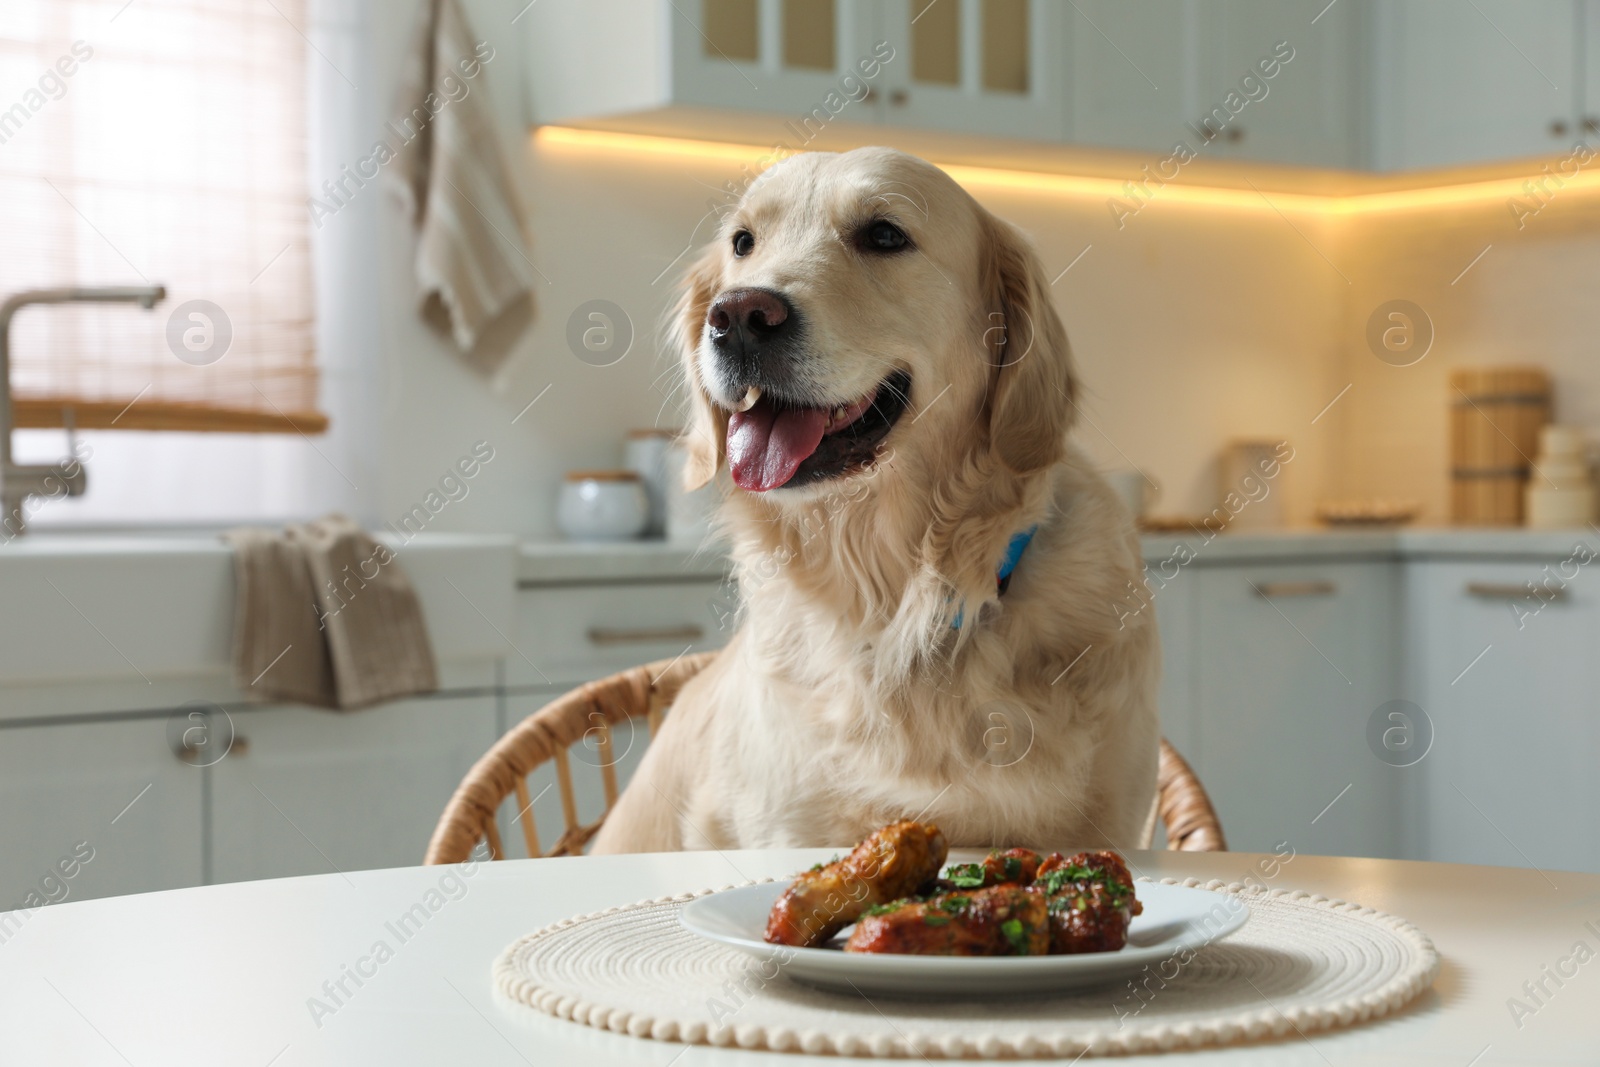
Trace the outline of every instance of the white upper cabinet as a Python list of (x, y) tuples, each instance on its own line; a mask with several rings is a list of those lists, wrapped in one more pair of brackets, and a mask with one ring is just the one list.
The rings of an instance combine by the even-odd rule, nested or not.
[(671, 82), (673, 99), (681, 103), (771, 112), (790, 119), (799, 129), (815, 130), (847, 112), (854, 121), (878, 121), (882, 116), (880, 96), (885, 58), (890, 54), (876, 30), (879, 4), (861, 0), (675, 0), (670, 9)]
[(1078, 0), (1066, 10), (1070, 85), (1070, 141), (1091, 145), (1165, 153), (1181, 141), (1193, 146), (1198, 138), (1187, 126), (1198, 118), (1200, 14), (1192, 0), (1153, 0), (1132, 4), (1117, 0)]
[[(1378, 170), (1400, 170), (1559, 153), (1570, 148), (1582, 134), (1584, 23), (1597, 26), (1593, 0), (1384, 0), (1376, 6), (1371, 35), (1374, 86), (1371, 123), (1372, 167)], [(1600, 84), (1600, 69), (1591, 69), (1589, 80)]]
[(894, 58), (885, 68), (887, 122), (897, 125), (1059, 142), (1067, 137), (1063, 21), (1071, 7), (1053, 0), (883, 0), (872, 5), (881, 20), (876, 31), (893, 50)]
[(802, 147), (835, 120), (1166, 154), (1181, 142), (1198, 156), (1324, 168), (1390, 171), (1557, 155), (1600, 131), (1600, 0), (857, 0), (542, 0), (525, 13), (530, 52), (527, 81), (534, 122), (600, 122), (611, 127)]
[[(530, 52), (526, 79), (531, 119), (542, 124), (649, 114), (675, 108), (713, 108), (764, 113), (774, 117), (770, 140), (791, 144), (840, 117), (859, 122), (883, 121), (883, 77), (893, 55), (878, 28), (883, 16), (879, 0), (543, 0), (525, 12)], [(721, 131), (705, 127), (700, 133), (715, 136)]]
[(1213, 136), (1207, 154), (1307, 166), (1351, 168), (1361, 163), (1359, 146), (1360, 86), (1357, 32), (1364, 15), (1363, 4), (1346, 2), (1328, 4), (1328, 0), (1225, 0), (1205, 6), (1199, 45), (1201, 60), (1198, 108), (1192, 118), (1200, 136)]

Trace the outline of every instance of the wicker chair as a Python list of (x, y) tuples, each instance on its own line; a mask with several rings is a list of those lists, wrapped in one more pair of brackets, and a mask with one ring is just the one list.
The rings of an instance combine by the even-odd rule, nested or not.
[[(662, 716), (686, 681), (708, 664), (716, 653), (705, 653), (640, 666), (585, 685), (553, 701), (508, 732), (471, 769), (447, 805), (428, 845), (425, 864), (461, 863), (485, 837), (493, 860), (506, 856), (495, 815), (502, 802), (514, 793), (518, 809), (515, 817), (530, 857), (578, 855), (599, 829), (605, 815), (586, 825), (579, 818), (568, 749), (590, 737), (596, 746), (607, 812), (616, 804), (618, 791), (611, 727), (643, 717), (652, 737), (660, 727)], [(1226, 848), (1219, 821), (1200, 782), (1182, 757), (1163, 738), (1158, 773), (1159, 810), (1170, 850), (1219, 851)], [(548, 761), (553, 761), (566, 825), (550, 850), (542, 849), (527, 782), (528, 773)]]

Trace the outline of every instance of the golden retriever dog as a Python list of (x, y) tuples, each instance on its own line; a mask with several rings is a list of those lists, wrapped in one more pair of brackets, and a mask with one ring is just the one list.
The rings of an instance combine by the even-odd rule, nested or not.
[[(1049, 281), (1029, 243), (933, 165), (895, 150), (799, 154), (769, 169), (752, 184), (690, 274), (670, 330), (689, 382), (690, 485), (732, 475), (719, 518), (730, 538), (741, 603), (738, 629), (724, 651), (686, 685), (596, 841), (596, 852), (850, 845), (886, 823), (908, 816), (937, 822), (953, 846), (1142, 847), (1152, 838), (1158, 753), (1158, 641), (1152, 612), (1125, 608), (1142, 575), (1140, 549), (1128, 511), (1069, 440), (1078, 389), (1064, 328), (1049, 298)], [(1019, 541), (1027, 542), (1007, 579), (1000, 578)]]

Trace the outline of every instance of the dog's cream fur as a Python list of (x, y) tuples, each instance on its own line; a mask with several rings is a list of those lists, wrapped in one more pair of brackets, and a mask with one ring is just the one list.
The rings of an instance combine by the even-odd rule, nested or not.
[[(1068, 439), (1077, 389), (1067, 341), (1038, 258), (1018, 232), (986, 211), (939, 169), (897, 151), (800, 155), (769, 170), (751, 187), (690, 276), (672, 328), (692, 394), (691, 481), (708, 482), (722, 466), (730, 396), (718, 395), (713, 351), (701, 338), (709, 302), (727, 288), (758, 286), (783, 292), (806, 317), (807, 374), (840, 403), (864, 395), (897, 366), (912, 373), (911, 405), (891, 431), (875, 466), (844, 478), (761, 494), (730, 488), (723, 509), (743, 605), (739, 630), (713, 664), (688, 683), (596, 841), (596, 852), (847, 845), (893, 819), (916, 816), (939, 824), (952, 845), (1146, 846), (1153, 826), (1158, 738), (1158, 645), (1152, 612), (1127, 609), (1141, 576), (1140, 551), (1128, 513)], [(911, 236), (915, 250), (895, 257), (865, 256), (847, 235), (873, 218), (889, 218)], [(995, 570), (1012, 535), (1039, 524), (1003, 599), (996, 596)], [(757, 236), (750, 256), (734, 258), (729, 238), (743, 228)]]

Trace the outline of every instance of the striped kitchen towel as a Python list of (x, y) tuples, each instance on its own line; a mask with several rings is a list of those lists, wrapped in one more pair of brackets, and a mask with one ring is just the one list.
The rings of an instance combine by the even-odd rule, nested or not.
[(484, 79), (495, 50), (485, 42), (475, 40), (458, 0), (422, 0), (418, 30), (400, 79), (397, 98), (398, 119), (389, 123), (402, 140), (390, 172), (417, 234), (415, 269), (423, 316), (448, 331), (466, 362), (485, 374), (496, 374), (511, 354), (514, 341), (532, 319), (535, 268), (528, 254), (522, 210), (498, 137), (493, 104)]

